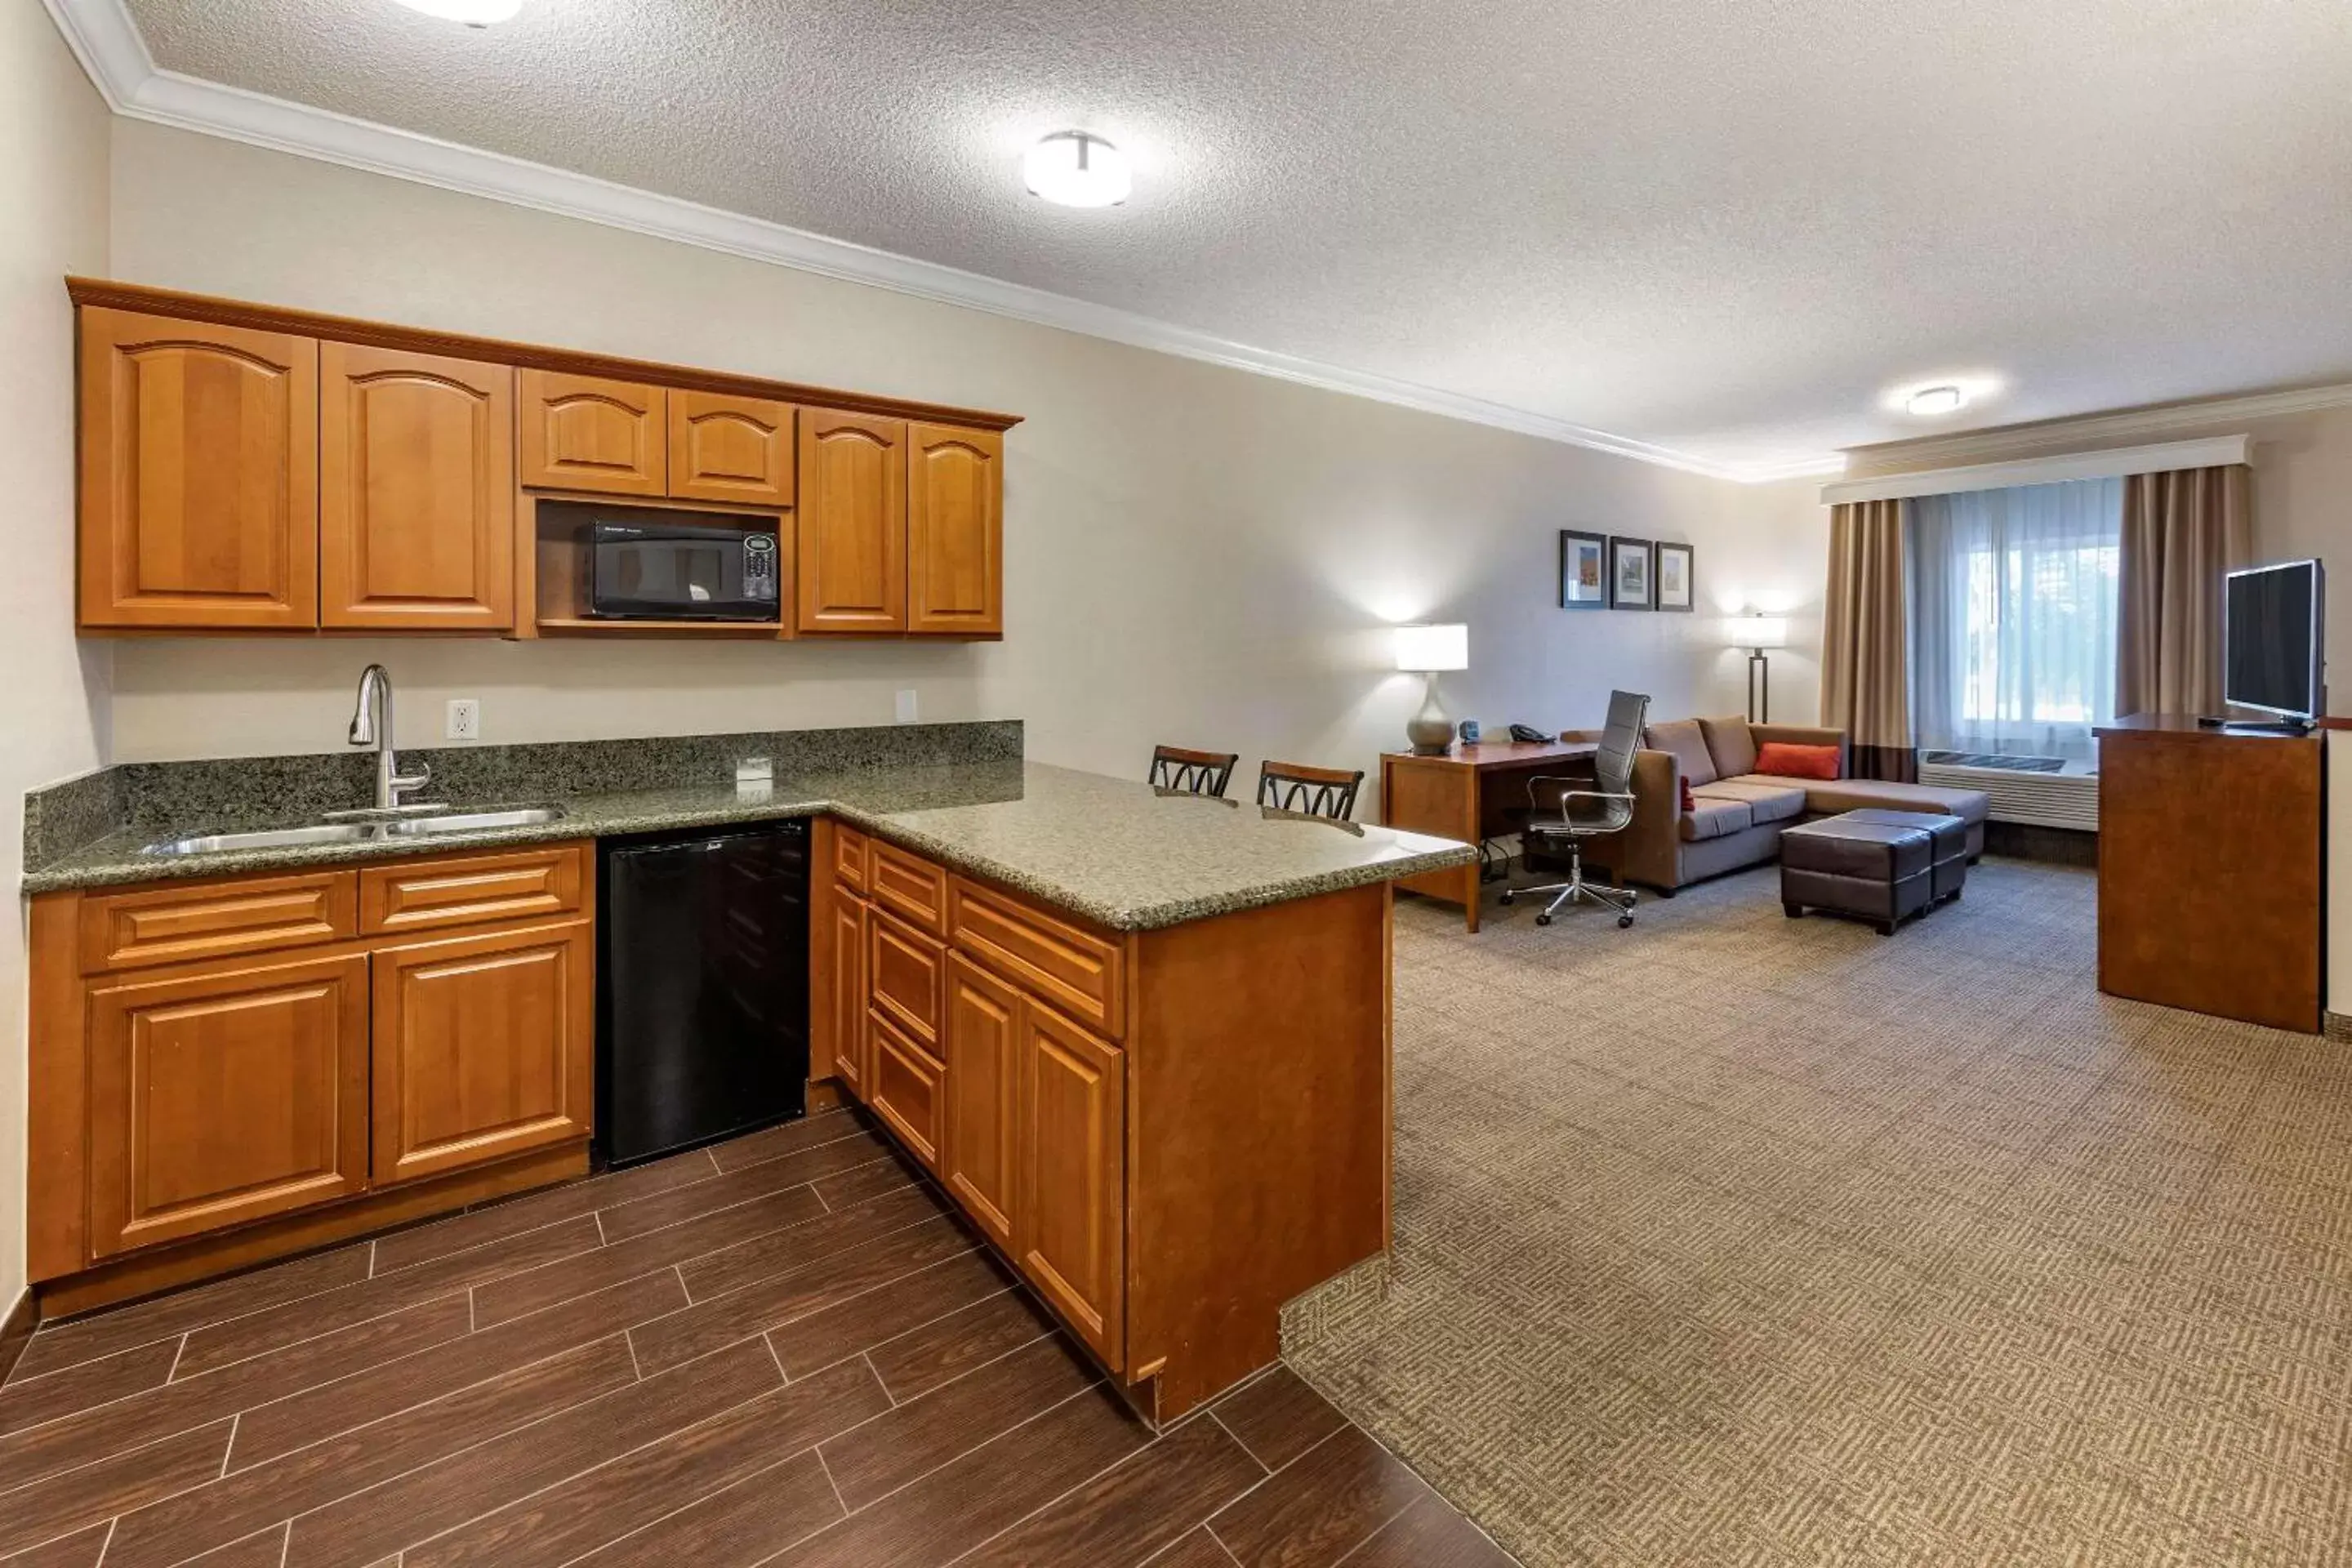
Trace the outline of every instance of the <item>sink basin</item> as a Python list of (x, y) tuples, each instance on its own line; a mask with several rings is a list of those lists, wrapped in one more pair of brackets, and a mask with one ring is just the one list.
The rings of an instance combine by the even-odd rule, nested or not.
[(565, 814), (562, 807), (541, 806), (488, 811), (447, 814), (404, 819), (383, 825), (383, 830), (387, 837), (397, 837), (478, 831), (499, 828), (540, 825), (562, 820)]
[(331, 824), (292, 828), (233, 832), (176, 839), (146, 846), (142, 853), (156, 855), (186, 855), (214, 852), (298, 847), (363, 841), (374, 835), (374, 828), (366, 824)]
[(448, 813), (388, 821), (333, 823), (289, 828), (231, 832), (170, 840), (146, 846), (142, 853), (164, 856), (344, 844), (539, 825), (562, 820), (566, 815), (561, 806), (538, 806), (486, 811)]

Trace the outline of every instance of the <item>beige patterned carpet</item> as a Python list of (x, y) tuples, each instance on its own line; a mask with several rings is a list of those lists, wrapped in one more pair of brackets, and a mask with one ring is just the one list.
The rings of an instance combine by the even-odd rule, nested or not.
[(1397, 1249), (1387, 1299), (1334, 1314), (1292, 1363), (1530, 1564), (2345, 1563), (2352, 1561), (2352, 1047), (2111, 999), (2095, 990), (2095, 879), (2085, 871), (1990, 860), (1974, 869), (1964, 900), (1885, 940), (1858, 923), (1782, 917), (1771, 868), (1644, 903), (1630, 932), (1587, 907), (1540, 931), (1524, 903), (1469, 938), (1452, 911), (1400, 898), (1397, 946)]

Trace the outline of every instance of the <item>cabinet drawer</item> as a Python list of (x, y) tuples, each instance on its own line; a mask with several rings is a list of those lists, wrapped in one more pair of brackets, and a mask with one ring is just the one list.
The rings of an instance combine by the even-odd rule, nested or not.
[(835, 822), (834, 832), (835, 850), (835, 878), (840, 885), (862, 896), (868, 892), (868, 838), (864, 833), (844, 823)]
[(870, 1044), (866, 1103), (912, 1154), (936, 1173), (945, 1111), (944, 1066), (907, 1037), (877, 1008), (869, 1015)]
[(359, 875), (362, 930), (368, 934), (397, 932), (572, 912), (582, 906), (584, 877), (584, 846), (567, 844), (523, 850), (463, 855), (363, 868)]
[(936, 1053), (940, 1050), (944, 1004), (946, 954), (942, 945), (880, 910), (875, 910), (868, 920), (867, 981), (872, 1007), (888, 1016), (898, 1028)]
[(129, 892), (87, 896), (80, 903), (79, 945), (81, 973), (87, 973), (208, 959), (349, 939), (357, 932), (357, 879), (354, 872), (344, 870), (161, 886)]
[(1032, 905), (955, 877), (950, 884), (950, 925), (953, 943), (976, 960), (1044, 998), (1072, 1017), (1117, 1038), (1124, 1030), (1124, 963), (1121, 945)]
[(867, 865), (868, 893), (874, 902), (935, 936), (945, 938), (948, 928), (948, 872), (936, 864), (877, 839), (870, 843)]

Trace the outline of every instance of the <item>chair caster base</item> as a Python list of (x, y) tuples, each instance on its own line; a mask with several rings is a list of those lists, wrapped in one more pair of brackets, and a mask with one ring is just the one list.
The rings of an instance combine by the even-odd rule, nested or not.
[(1630, 914), (1623, 914), (1619, 917), (1617, 923), (1619, 930), (1629, 929), (1633, 925), (1633, 917)]
[(1538, 914), (1535, 918), (1535, 923), (1539, 926), (1549, 926), (1552, 921), (1552, 917), (1549, 912)]
[(1510, 890), (1507, 889), (1498, 896), (1498, 902), (1504, 906), (1510, 906), (1514, 900), (1514, 895)]

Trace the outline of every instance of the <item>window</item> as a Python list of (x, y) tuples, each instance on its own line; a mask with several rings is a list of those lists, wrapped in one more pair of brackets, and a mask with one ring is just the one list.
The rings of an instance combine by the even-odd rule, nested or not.
[(1915, 501), (1907, 544), (1913, 723), (1922, 747), (2087, 761), (2095, 755), (2091, 727), (2112, 720), (2114, 710), (2123, 481), (2105, 479), (1925, 497)]

